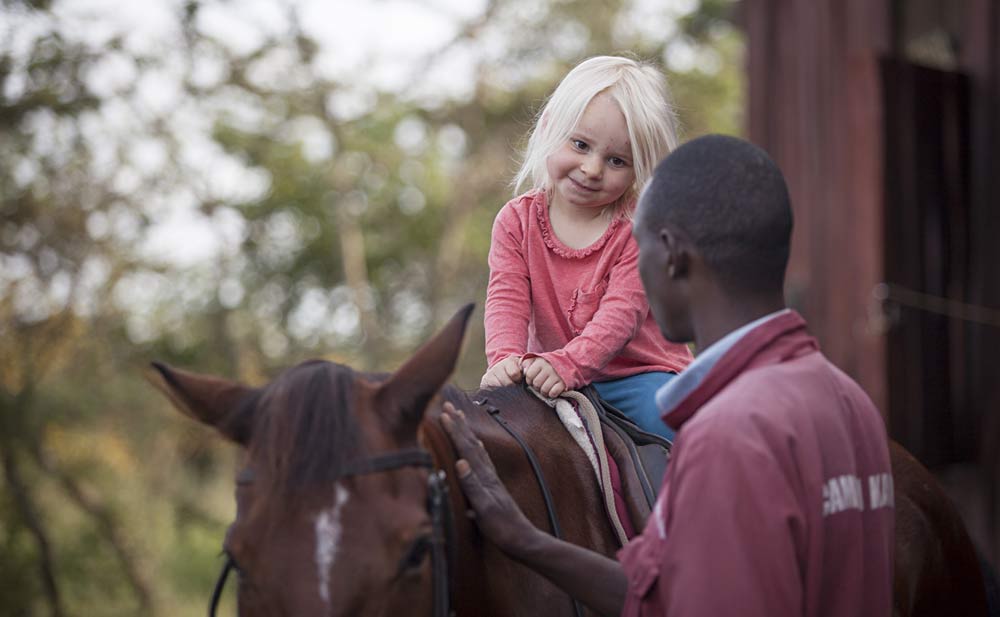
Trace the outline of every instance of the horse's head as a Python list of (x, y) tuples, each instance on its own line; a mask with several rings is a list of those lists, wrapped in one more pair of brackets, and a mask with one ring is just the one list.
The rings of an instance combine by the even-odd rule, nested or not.
[(429, 472), (424, 454), (417, 450), (417, 430), (426, 409), (454, 368), (472, 305), (462, 309), (440, 333), (416, 352), (397, 372), (385, 378), (371, 377), (333, 363), (311, 360), (288, 370), (263, 389), (154, 364), (154, 380), (182, 412), (212, 427), (245, 449), (245, 463), (236, 480), (237, 516), (226, 536), (224, 547), (240, 575), (238, 594), (240, 615), (321, 615), (430, 614), (432, 598), (430, 552), (433, 527), (427, 505)]

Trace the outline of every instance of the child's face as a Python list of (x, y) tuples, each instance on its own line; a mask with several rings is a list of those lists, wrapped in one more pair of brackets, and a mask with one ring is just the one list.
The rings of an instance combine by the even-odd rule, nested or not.
[(632, 186), (635, 178), (631, 148), (625, 118), (617, 103), (607, 93), (601, 93), (593, 98), (566, 142), (546, 159), (547, 172), (551, 183), (554, 204), (562, 207), (581, 208), (603, 207), (616, 201)]

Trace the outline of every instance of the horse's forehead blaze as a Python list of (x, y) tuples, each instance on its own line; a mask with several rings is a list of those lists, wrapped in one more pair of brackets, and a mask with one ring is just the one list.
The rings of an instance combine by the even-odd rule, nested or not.
[(314, 554), (317, 573), (318, 593), (324, 603), (329, 604), (330, 600), (330, 591), (329, 584), (331, 571), (340, 551), (340, 545), (343, 534), (342, 511), (349, 498), (349, 493), (339, 482), (335, 487), (332, 505), (322, 510), (316, 515), (314, 524), (315, 534), (315, 549)]
[[(276, 562), (287, 561), (288, 551), (295, 547), (306, 583), (311, 588), (304, 597), (331, 612), (350, 599), (352, 585), (343, 586), (350, 579), (359, 584), (374, 571), (387, 571), (398, 567), (398, 555), (428, 524), (426, 505), (426, 477), (422, 469), (410, 468), (339, 480), (291, 497), (304, 500), (295, 504), (278, 504), (265, 488), (269, 483), (267, 457), (250, 441), (244, 462), (245, 468), (254, 470), (249, 485), (237, 488), (239, 506), (232, 539), (243, 549), (233, 554), (239, 562), (242, 554), (251, 573), (260, 572), (259, 593), (284, 595), (288, 570), (272, 567)], [(351, 414), (358, 430), (359, 450), (362, 457), (416, 445), (416, 432), (410, 438), (393, 430), (385, 415), (389, 410), (378, 408), (380, 380), (355, 373), (350, 398), (340, 403), (347, 408), (327, 410), (332, 413)], [(356, 559), (369, 563), (370, 568), (358, 570)], [(380, 547), (371, 552), (364, 547)]]

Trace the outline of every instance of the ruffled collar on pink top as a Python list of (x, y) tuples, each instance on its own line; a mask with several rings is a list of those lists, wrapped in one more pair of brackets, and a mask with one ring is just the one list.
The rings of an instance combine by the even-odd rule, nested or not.
[(542, 237), (545, 244), (548, 248), (561, 257), (569, 259), (580, 259), (585, 258), (602, 249), (608, 241), (616, 232), (623, 220), (620, 216), (611, 221), (611, 222), (601, 237), (589, 246), (579, 249), (572, 249), (560, 241), (551, 227), (547, 197), (545, 190), (538, 190), (533, 196), (534, 206)]

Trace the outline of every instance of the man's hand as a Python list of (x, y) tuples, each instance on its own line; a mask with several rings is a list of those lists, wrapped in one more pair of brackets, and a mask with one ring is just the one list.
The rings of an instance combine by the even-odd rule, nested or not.
[(548, 361), (539, 357), (526, 358), (522, 363), (526, 382), (537, 390), (544, 396), (550, 398), (556, 398), (566, 390), (565, 383)]
[(521, 360), (520, 356), (511, 355), (490, 367), (482, 377), (480, 387), (483, 388), (491, 388), (509, 385), (521, 381), (522, 377)]
[(533, 526), (520, 509), (502, 483), (482, 443), (472, 432), (462, 411), (445, 401), (441, 421), (460, 457), (454, 466), (463, 491), (476, 514), (476, 521), (483, 534), (509, 556), (534, 570), (602, 615), (619, 615), (624, 605), (627, 580), (619, 562), (595, 552), (555, 538)]
[(468, 425), (463, 411), (446, 402), (443, 407), (442, 423), (453, 443), (460, 457), (455, 466), (459, 481), (466, 496), (476, 515), (476, 521), (483, 534), (505, 552), (516, 551), (518, 541), (523, 539), (535, 529), (522, 512), (498, 477), (494, 466), (482, 443), (472, 432)]

